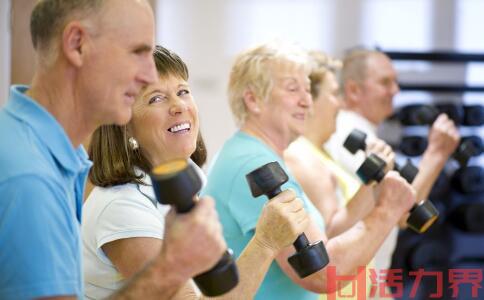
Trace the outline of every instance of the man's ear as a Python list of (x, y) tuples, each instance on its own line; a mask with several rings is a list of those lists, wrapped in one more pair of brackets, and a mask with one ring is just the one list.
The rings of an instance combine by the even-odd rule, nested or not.
[(347, 106), (351, 106), (357, 103), (361, 93), (361, 87), (359, 83), (354, 80), (351, 79), (346, 82), (344, 87), (345, 97), (345, 102)]
[(251, 89), (246, 89), (243, 95), (244, 102), (247, 108), (247, 110), (255, 114), (261, 113), (260, 112), (260, 102), (258, 98), (255, 94)]
[(86, 44), (88, 33), (85, 27), (78, 21), (74, 21), (67, 24), (63, 31), (62, 38), (62, 50), (67, 60), (73, 65), (77, 67), (81, 66), (83, 62), (83, 55), (85, 51)]

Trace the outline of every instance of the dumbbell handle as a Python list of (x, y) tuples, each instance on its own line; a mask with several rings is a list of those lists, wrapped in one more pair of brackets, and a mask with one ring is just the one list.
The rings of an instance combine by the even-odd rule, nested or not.
[[(232, 255), (231, 250), (227, 249), (214, 267), (198, 275), (193, 278), (197, 285), (202, 291), (205, 295), (210, 296), (217, 296), (227, 292), (235, 286), (230, 281), (226, 285), (222, 285), (221, 279), (225, 274), (225, 277), (230, 276), (237, 277), (237, 279), (232, 279), (237, 281), (235, 284), (238, 282), (238, 275), (226, 272), (227, 268), (229, 268), (231, 264), (235, 264)], [(185, 201), (182, 206), (178, 203), (174, 205), (177, 212), (182, 214), (190, 211), (196, 206), (195, 201)]]
[[(201, 181), (193, 168), (188, 165), (186, 170), (182, 169), (176, 173), (172, 174), (152, 174), (153, 187), (158, 200), (161, 204), (172, 205), (178, 214), (184, 214), (189, 212), (198, 204), (194, 201), (194, 197), (198, 192), (201, 186)], [(235, 261), (233, 257), (230, 249), (227, 249), (214, 267), (192, 278), (195, 282), (203, 294), (210, 297), (222, 295), (236, 286), (238, 282), (238, 274)]]
[[(305, 248), (310, 244), (308, 239), (304, 232), (300, 235), (299, 235), (293, 243), (294, 246), (297, 251), (298, 251)], [(280, 186), (266, 193), (266, 194), (269, 199), (271, 199), (273, 198), (282, 192), (281, 188)]]
[(411, 161), (407, 159), (407, 161), (405, 165), (401, 166), (396, 162), (394, 162), (394, 170), (398, 172), (409, 184), (412, 184), (419, 171), (419, 169), (413, 165)]
[(195, 206), (195, 201), (184, 201), (186, 202), (173, 204), (175, 208), (177, 213), (181, 213), (181, 214), (190, 212)]

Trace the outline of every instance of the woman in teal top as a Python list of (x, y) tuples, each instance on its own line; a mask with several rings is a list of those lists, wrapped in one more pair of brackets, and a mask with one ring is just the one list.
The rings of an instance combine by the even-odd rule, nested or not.
[[(312, 108), (312, 101), (310, 93), (309, 70), (306, 52), (290, 45), (272, 44), (265, 44), (241, 53), (236, 59), (231, 72), (229, 84), (229, 102), (240, 130), (226, 142), (216, 157), (209, 171), (208, 183), (201, 194), (210, 194), (215, 198), (220, 220), (224, 228), (224, 237), (237, 256), (252, 237), (257, 219), (267, 199), (263, 196), (253, 199), (244, 175), (271, 161), (278, 161), (289, 176), (289, 180), (282, 188), (292, 188), (303, 202), (312, 219), (310, 225), (305, 233), (311, 242), (319, 240), (327, 241), (324, 231), (324, 220), (303, 192), (300, 186), (284, 165), (282, 157), (284, 150), (304, 131), (305, 121)], [(409, 209), (414, 199), (410, 188), (406, 182), (392, 173), (383, 180), (381, 205), (375, 209), (371, 218), (363, 221), (361, 226), (329, 241), (326, 245), (330, 258), (330, 265), (336, 267), (337, 275), (354, 275), (358, 266), (365, 266), (371, 259), (373, 254), (404, 211)], [(256, 299), (318, 299), (318, 293), (328, 292), (328, 281), (336, 278), (327, 278), (326, 268), (303, 279), (299, 278), (286, 259), (296, 251), (290, 246), (279, 252), (257, 293)], [(395, 208), (397, 200), (409, 204), (402, 207)], [(389, 195), (390, 189), (398, 193)], [(275, 235), (279, 228), (274, 228)], [(364, 242), (367, 238), (372, 242)]]

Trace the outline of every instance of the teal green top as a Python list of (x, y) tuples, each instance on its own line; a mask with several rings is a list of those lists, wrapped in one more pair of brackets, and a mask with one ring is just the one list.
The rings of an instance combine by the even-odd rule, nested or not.
[[(324, 221), (318, 211), (304, 193), (302, 189), (283, 162), (282, 158), (260, 140), (239, 131), (232, 136), (224, 145), (215, 158), (208, 172), (208, 183), (202, 191), (202, 195), (211, 195), (216, 201), (216, 208), (223, 226), (224, 236), (229, 246), (234, 252), (237, 257), (239, 256), (254, 234), (255, 227), (264, 204), (268, 200), (266, 196), (254, 198), (251, 194), (245, 175), (268, 162), (277, 161), (289, 176), (289, 181), (282, 186), (283, 190), (291, 187), (302, 200), (306, 210), (321, 228), (324, 232)], [(318, 295), (304, 289), (293, 282), (282, 270), (274, 260), (255, 298), (255, 299), (294, 300), (318, 299)]]

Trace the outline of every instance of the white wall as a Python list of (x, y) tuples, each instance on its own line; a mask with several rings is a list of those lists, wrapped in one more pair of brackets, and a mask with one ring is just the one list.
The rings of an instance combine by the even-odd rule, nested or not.
[[(333, 1), (325, 0), (301, 0), (297, 1), (285, 0), (209, 0), (205, 1), (189, 0), (159, 0), (157, 4), (157, 43), (177, 52), (188, 65), (190, 73), (190, 83), (193, 94), (199, 106), (202, 130), (208, 150), (210, 160), (223, 143), (236, 129), (228, 104), (226, 94), (226, 87), (231, 64), (235, 55), (239, 52), (253, 45), (276, 38), (290, 39), (307, 47), (317, 47), (330, 44), (332, 33), (330, 26), (320, 26), (331, 21)], [(330, 12), (326, 7), (332, 7)]]
[(225, 29), (227, 21), (225, 11), (226, 5), (224, 0), (197, 1), (188, 0), (166, 1), (160, 0), (157, 4), (157, 43), (162, 45), (176, 52), (188, 64), (190, 76), (189, 81), (193, 95), (198, 105), (201, 122), (201, 129), (211, 158), (222, 143), (235, 129), (228, 106), (225, 103), (225, 94), (226, 78), (229, 70), (230, 58), (225, 51), (227, 33)]
[(0, 2), (0, 107), (5, 103), (8, 95), (8, 89), (10, 82), (10, 1), (4, 0)]
[[(468, 51), (472, 50), (484, 52), (484, 39), (478, 38), (481, 34), (479, 30), (484, 26), (484, 4), (480, 0), (281, 0), (157, 0), (157, 42), (177, 52), (187, 62), (191, 75), (190, 81), (195, 98), (199, 106), (203, 133), (208, 146), (210, 159), (235, 129), (234, 123), (227, 103), (226, 90), (227, 79), (233, 58), (239, 52), (255, 44), (275, 38), (281, 38), (297, 42), (307, 48), (316, 48), (338, 57), (347, 49), (356, 45), (379, 46), (387, 50), (412, 50), (420, 51), (440, 49)], [(464, 80), (469, 72), (466, 67), (457, 66), (451, 68), (433, 70), (431, 79), (450, 79)], [(401, 75), (415, 78), (415, 72)], [(431, 68), (424, 64), (420, 68)]]

